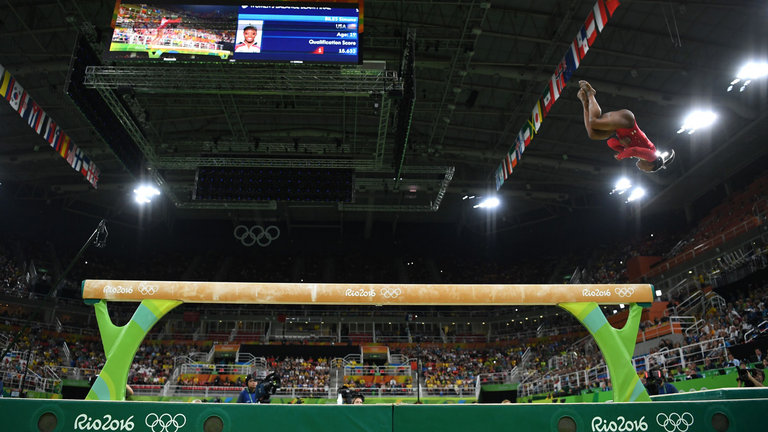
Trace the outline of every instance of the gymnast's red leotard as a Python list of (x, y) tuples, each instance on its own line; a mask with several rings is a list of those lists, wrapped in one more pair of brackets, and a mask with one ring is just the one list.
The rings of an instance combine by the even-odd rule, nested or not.
[(616, 138), (609, 138), (607, 142), (608, 146), (619, 153), (616, 157), (619, 160), (631, 157), (636, 157), (651, 162), (656, 161), (656, 149), (654, 145), (640, 129), (635, 121), (633, 128), (624, 128), (616, 129), (616, 135), (620, 138), (629, 138), (630, 142), (626, 147)]

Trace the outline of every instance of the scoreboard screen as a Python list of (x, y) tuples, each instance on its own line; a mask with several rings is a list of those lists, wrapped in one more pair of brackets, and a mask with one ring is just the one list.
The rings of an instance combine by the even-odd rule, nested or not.
[(249, 62), (336, 63), (361, 64), (362, 2), (357, 0), (336, 0), (295, 2), (267, 0), (237, 6), (222, 4), (179, 4), (167, 0), (160, 3), (139, 3), (117, 2), (113, 19), (114, 30), (107, 58), (127, 60), (204, 61)]
[(237, 35), (234, 58), (239, 59), (257, 60), (264, 57), (278, 61), (322, 61), (336, 63), (358, 63), (359, 39), (358, 35), (359, 11), (356, 7), (339, 7), (340, 4), (329, 6), (275, 5), (241, 6), (238, 16)]

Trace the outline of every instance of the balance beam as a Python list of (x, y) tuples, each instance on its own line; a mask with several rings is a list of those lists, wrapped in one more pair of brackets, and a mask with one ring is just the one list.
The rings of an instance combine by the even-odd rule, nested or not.
[(485, 306), (526, 305), (556, 305), (573, 302), (591, 302), (607, 305), (638, 303), (651, 303), (654, 298), (653, 286), (649, 284), (615, 284), (597, 285), (587, 284), (499, 285), (397, 284), (262, 283), (196, 282), (109, 280), (85, 280), (82, 286), (83, 298), (87, 301), (106, 300), (113, 301), (172, 300), (187, 303), (272, 304), (363, 305), (416, 305)]
[[(366, 305), (431, 305), (470, 306), (543, 305), (559, 306), (574, 315), (594, 337), (605, 358), (613, 384), (615, 401), (626, 402), (650, 400), (631, 363), (643, 305), (649, 305), (653, 300), (653, 286), (648, 284), (569, 285), (467, 285), (425, 284), (322, 284), (300, 283), (241, 283), (107, 280), (87, 280), (82, 283), (83, 300), (94, 307), (107, 361), (86, 398), (93, 400), (124, 400), (126, 383), (132, 360), (146, 334), (169, 311), (183, 303)], [(107, 308), (108, 301), (141, 302), (130, 321), (126, 325), (118, 327), (112, 323)], [(629, 313), (623, 329), (613, 328), (601, 310), (599, 304), (629, 304)]]

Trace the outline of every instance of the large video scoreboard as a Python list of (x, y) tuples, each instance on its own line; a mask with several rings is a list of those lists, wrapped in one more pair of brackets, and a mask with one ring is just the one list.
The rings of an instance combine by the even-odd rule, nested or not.
[(362, 3), (356, 0), (306, 1), (302, 2), (262, 1), (237, 6), (222, 4), (137, 3), (119, 2), (115, 9), (113, 34), (108, 57), (115, 59), (132, 59), (243, 61), (314, 63), (361, 63)]

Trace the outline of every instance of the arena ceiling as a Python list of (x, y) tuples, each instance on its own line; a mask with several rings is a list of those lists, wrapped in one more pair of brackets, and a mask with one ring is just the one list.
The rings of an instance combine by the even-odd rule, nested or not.
[[(94, 190), (4, 103), (0, 104), (0, 177), (5, 194), (16, 199), (48, 202), (75, 212), (110, 218), (136, 219), (130, 195), (140, 177), (163, 182), (162, 214), (169, 217), (284, 220), (307, 223), (339, 223), (343, 220), (453, 222), (466, 219), (472, 211), (467, 195), (483, 196), (495, 193), (494, 174), (593, 6), (596, 0), (366, 0), (363, 67), (340, 66), (110, 63), (93, 80), (119, 99), (139, 131), (143, 170), (138, 176), (104, 141), (64, 92), (77, 33), (82, 31), (103, 48), (111, 36), (112, 0), (1, 0), (0, 5), (0, 62), (100, 168), (99, 188)], [(624, 174), (645, 185), (652, 195), (643, 206), (648, 210), (678, 210), (768, 152), (768, 84), (755, 82), (743, 92), (725, 90), (745, 60), (768, 57), (768, 8), (764, 1), (732, 0), (669, 1), (624, 0), (587, 54), (500, 193), (504, 223), (512, 226), (554, 218), (570, 210), (601, 206), (618, 174)], [(264, 167), (272, 166), (353, 167), (356, 171), (354, 204), (240, 203), (201, 205), (191, 199), (197, 165)], [(640, 175), (630, 162), (618, 163), (604, 142), (590, 141), (585, 132), (575, 82), (589, 79), (604, 110), (630, 108), (642, 129), (662, 149), (674, 148), (678, 159), (668, 170), (652, 175)], [(401, 63), (409, 34), (414, 45), (416, 95), (400, 181), (394, 181), (398, 89), (402, 86)], [(720, 115), (715, 128), (690, 135), (676, 133), (687, 110), (699, 106), (712, 108)], [(377, 75), (373, 83), (351, 77)]]

